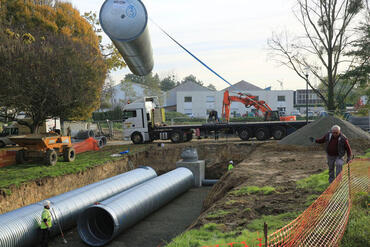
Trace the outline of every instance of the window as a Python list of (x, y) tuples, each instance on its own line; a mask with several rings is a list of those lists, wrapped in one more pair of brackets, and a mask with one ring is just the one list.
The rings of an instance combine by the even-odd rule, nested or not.
[(132, 118), (137, 116), (136, 111), (137, 110), (127, 110), (123, 112), (123, 119), (125, 119)]
[(278, 96), (278, 101), (281, 102), (285, 102), (285, 96)]
[(192, 97), (184, 97), (184, 102), (192, 102)]
[(215, 96), (207, 96), (206, 98), (206, 102), (212, 103), (210, 102), (215, 102)]

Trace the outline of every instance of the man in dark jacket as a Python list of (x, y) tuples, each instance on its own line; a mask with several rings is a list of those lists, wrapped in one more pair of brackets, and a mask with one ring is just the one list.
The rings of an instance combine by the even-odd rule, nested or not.
[[(352, 153), (348, 140), (345, 135), (341, 133), (339, 125), (335, 125), (331, 127), (331, 131), (321, 138), (316, 140), (310, 136), (310, 141), (318, 143), (325, 143), (326, 147), (327, 157), (327, 161), (329, 169), (329, 184), (339, 175), (342, 170), (342, 167), (344, 163), (344, 156), (347, 152), (347, 163), (350, 161)], [(336, 173), (334, 178), (334, 169), (336, 169)]]

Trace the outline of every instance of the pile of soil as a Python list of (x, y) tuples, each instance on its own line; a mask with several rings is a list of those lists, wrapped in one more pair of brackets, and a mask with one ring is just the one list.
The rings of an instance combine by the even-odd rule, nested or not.
[(327, 116), (319, 119), (303, 127), (279, 141), (279, 144), (294, 145), (311, 146), (315, 144), (310, 141), (308, 137), (320, 138), (324, 136), (330, 130), (333, 125), (338, 125), (341, 127), (341, 131), (349, 140), (350, 144), (356, 142), (362, 145), (370, 145), (370, 134), (356, 126), (347, 121), (331, 116)]

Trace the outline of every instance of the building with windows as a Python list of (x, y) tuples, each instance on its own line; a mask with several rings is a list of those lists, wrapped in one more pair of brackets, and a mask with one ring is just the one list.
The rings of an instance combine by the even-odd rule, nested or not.
[(306, 89), (299, 89), (301, 90), (296, 90), (294, 94), (294, 107), (302, 113), (306, 113), (306, 96), (308, 99), (307, 101), (308, 105), (308, 110), (317, 113), (324, 110), (325, 109), (325, 105), (321, 98), (311, 89), (308, 90), (306, 95)]
[[(256, 96), (258, 100), (263, 100), (270, 106), (272, 110), (278, 110), (287, 114), (294, 110), (294, 91), (288, 90), (271, 91), (260, 88), (246, 81), (240, 81), (232, 86), (220, 91), (214, 91), (193, 82), (186, 82), (171, 90), (165, 93), (164, 108), (165, 106), (166, 111), (176, 111), (192, 117), (206, 118), (211, 110), (216, 110), (221, 116), (223, 101), (223, 97), (225, 90), (229, 90), (230, 95), (237, 95), (238, 92)], [(258, 112), (252, 107), (246, 108), (241, 102), (231, 102), (231, 114), (236, 117), (247, 115), (263, 115), (263, 112)]]
[(214, 109), (215, 105), (216, 98), (217, 92), (209, 89), (191, 81), (189, 81), (181, 84), (165, 93), (164, 94), (164, 107), (166, 111), (175, 111), (194, 117), (205, 117), (208, 109)]

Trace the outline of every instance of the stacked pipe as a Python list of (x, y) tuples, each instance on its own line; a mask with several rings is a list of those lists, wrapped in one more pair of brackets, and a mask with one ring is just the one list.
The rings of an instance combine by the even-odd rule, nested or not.
[(192, 172), (188, 168), (181, 167), (148, 181), (127, 191), (123, 192), (96, 205), (90, 207), (82, 212), (78, 221), (78, 232), (82, 240), (87, 244), (91, 246), (102, 246), (106, 244), (126, 229), (167, 203), (179, 195), (191, 188), (194, 182), (194, 177)]
[[(54, 222), (60, 222), (62, 229), (67, 229), (75, 225), (79, 214), (89, 206), (97, 202), (102, 201), (121, 192), (129, 189), (157, 176), (155, 171), (149, 167), (142, 167), (126, 173), (77, 189), (48, 199), (52, 204), (53, 211), (55, 217)], [(40, 202), (0, 215), (0, 247), (24, 247), (33, 246), (38, 243), (39, 227), (41, 220), (41, 214), (43, 207), (41, 202)], [(52, 230), (51, 234), (55, 235), (59, 232), (56, 225)]]

